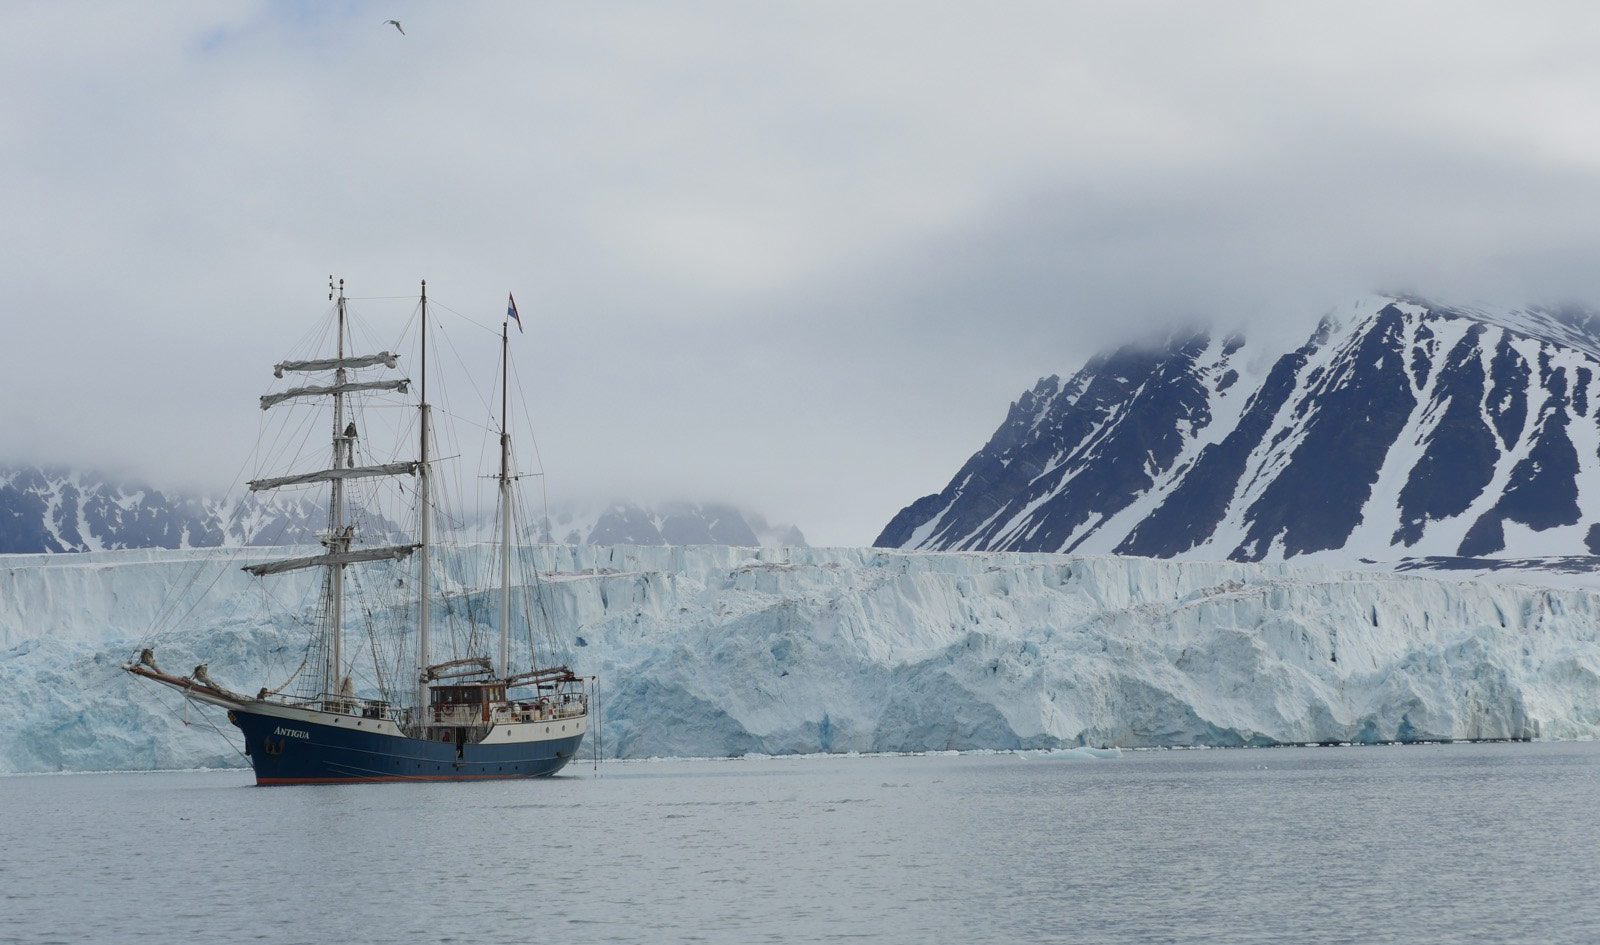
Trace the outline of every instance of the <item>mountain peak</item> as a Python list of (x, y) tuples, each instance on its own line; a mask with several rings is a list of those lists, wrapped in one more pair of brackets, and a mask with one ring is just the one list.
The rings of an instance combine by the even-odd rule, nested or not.
[[(323, 504), (308, 497), (264, 497), (253, 494), (236, 503), (223, 498), (165, 492), (143, 483), (60, 466), (0, 465), (0, 553), (56, 553), (141, 548), (177, 549), (223, 545), (273, 545), (314, 544), (327, 519)], [(567, 504), (555, 507), (539, 533), (540, 541), (569, 544), (726, 545), (750, 547), (806, 547), (804, 535), (796, 525), (769, 525), (766, 518), (728, 503), (677, 501), (646, 507), (624, 499), (596, 505)], [(379, 520), (376, 524), (396, 534), (399, 526)], [(483, 522), (472, 522), (490, 533), (493, 527)]]
[(748, 547), (806, 547), (801, 530), (791, 525), (770, 526), (764, 517), (721, 502), (667, 501), (649, 507), (626, 500), (617, 499), (601, 504), (566, 503), (552, 508), (544, 530), (544, 540), (563, 544), (698, 545), (726, 545)]
[(1586, 309), (1451, 307), (1391, 294), (1358, 298), (1328, 314), (1301, 344), (1289, 350), (1249, 350), (1244, 336), (1196, 332), (1098, 355), (1067, 380), (1044, 378), (1014, 404), (1003, 425), (942, 490), (903, 509), (877, 539), (879, 546), (950, 550), (1072, 551), (1265, 560), (1301, 557), (1584, 553), (1600, 550), (1600, 417), (1591, 408), (1593, 379), (1600, 371), (1600, 319)]

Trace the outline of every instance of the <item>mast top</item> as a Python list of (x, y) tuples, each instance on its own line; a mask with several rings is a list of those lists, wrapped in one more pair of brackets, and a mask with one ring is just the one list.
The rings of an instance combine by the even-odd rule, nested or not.
[(509, 384), (508, 363), (508, 335), (509, 315), (503, 320), (502, 331), (502, 377), (501, 382), (502, 394), (501, 429), (502, 441), (506, 438), (508, 431), (507, 413), (508, 409), (508, 388)]
[(420, 313), (421, 381), (419, 405), (427, 407), (427, 321), (428, 317), (427, 304), (426, 279), (421, 280)]

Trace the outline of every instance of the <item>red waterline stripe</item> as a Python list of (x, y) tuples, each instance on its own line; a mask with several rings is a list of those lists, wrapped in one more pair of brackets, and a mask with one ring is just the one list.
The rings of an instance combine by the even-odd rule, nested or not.
[(262, 786), (320, 784), (368, 783), (383, 782), (431, 781), (475, 780), (480, 779), (507, 779), (531, 776), (520, 774), (495, 774), (491, 775), (384, 776), (331, 778), (257, 778), (256, 784)]

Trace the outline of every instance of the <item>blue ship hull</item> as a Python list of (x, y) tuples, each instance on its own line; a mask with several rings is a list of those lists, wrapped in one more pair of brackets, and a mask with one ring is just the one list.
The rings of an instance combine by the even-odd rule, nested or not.
[(245, 749), (252, 762), (258, 785), (397, 781), (474, 780), (539, 777), (555, 774), (575, 756), (582, 740), (582, 731), (570, 736), (505, 744), (457, 744), (391, 735), (257, 713), (243, 708), (230, 711), (228, 719), (244, 733)]

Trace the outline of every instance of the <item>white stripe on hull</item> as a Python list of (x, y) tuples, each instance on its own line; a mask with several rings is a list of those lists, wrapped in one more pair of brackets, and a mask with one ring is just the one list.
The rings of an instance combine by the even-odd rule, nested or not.
[[(340, 727), (358, 731), (397, 737), (408, 737), (393, 720), (367, 718), (320, 711), (268, 702), (246, 703), (239, 707), (256, 714), (297, 722), (303, 722)], [(516, 723), (495, 723), (480, 743), (507, 744), (526, 743), (566, 738), (587, 732), (587, 716), (578, 716), (570, 718)], [(453, 730), (455, 726), (435, 726), (441, 730)]]

